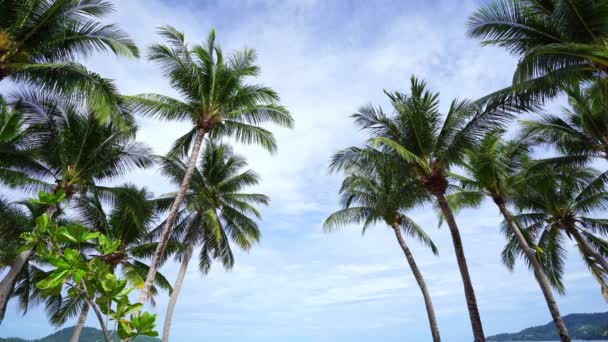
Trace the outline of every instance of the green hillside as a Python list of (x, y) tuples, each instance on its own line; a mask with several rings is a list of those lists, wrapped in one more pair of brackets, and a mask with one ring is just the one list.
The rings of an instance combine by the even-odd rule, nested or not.
[[(73, 327), (69, 327), (60, 330), (43, 338), (31, 340), (27, 340), (19, 338), (0, 338), (0, 342), (65, 342), (70, 340), (73, 331)], [(81, 333), (80, 342), (103, 342), (103, 334), (101, 330), (95, 328), (85, 327)], [(160, 340), (156, 338), (146, 337), (138, 337), (133, 340), (135, 342), (159, 342)], [(120, 340), (116, 334), (112, 337), (112, 341), (119, 342)]]
[[(572, 339), (589, 340), (604, 340), (608, 339), (608, 312), (604, 313), (576, 314), (565, 315), (563, 318)], [(500, 334), (488, 337), (486, 341), (534, 341), (559, 340), (559, 338), (552, 321), (542, 326), (530, 327), (519, 332), (510, 334), (508, 333)]]

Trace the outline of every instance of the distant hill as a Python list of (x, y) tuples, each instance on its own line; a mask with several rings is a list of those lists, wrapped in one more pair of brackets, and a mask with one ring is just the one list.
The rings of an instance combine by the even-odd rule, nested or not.
[[(0, 338), (0, 342), (65, 342), (70, 340), (73, 331), (73, 327), (69, 327), (60, 330), (50, 335), (39, 339), (29, 340), (18, 338)], [(101, 330), (94, 328), (84, 327), (80, 337), (79, 342), (103, 342), (103, 334)], [(138, 337), (133, 340), (135, 342), (159, 342), (159, 339), (145, 336)], [(114, 334), (112, 340), (114, 342), (119, 342), (120, 340), (116, 334)]]
[[(608, 340), (608, 312), (604, 313), (576, 314), (570, 314), (563, 317), (565, 323), (572, 339), (589, 340)], [(545, 325), (528, 328), (516, 333), (511, 334), (505, 333), (487, 337), (487, 341), (540, 341), (555, 340), (560, 341), (552, 321)]]

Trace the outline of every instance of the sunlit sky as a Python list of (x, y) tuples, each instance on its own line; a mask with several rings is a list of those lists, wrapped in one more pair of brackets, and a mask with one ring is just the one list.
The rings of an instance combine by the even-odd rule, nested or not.
[[(340, 176), (327, 173), (328, 160), (336, 150), (365, 141), (348, 116), (367, 102), (386, 106), (382, 89), (406, 91), (412, 73), (427, 80), (431, 88), (440, 92), (444, 109), (452, 98), (475, 98), (509, 84), (516, 60), (502, 50), (483, 47), (465, 35), (465, 20), (480, 4), (474, 1), (367, 1), (293, 0), (203, 1), (117, 0), (117, 11), (110, 19), (130, 33), (142, 49), (159, 39), (155, 32), (158, 26), (170, 24), (185, 32), (189, 43), (203, 42), (212, 26), (217, 29), (217, 40), (226, 52), (246, 46), (257, 50), (262, 71), (260, 81), (276, 89), (297, 122), (294, 130), (274, 128), (280, 151), (271, 156), (260, 148), (237, 146), (236, 150), (247, 158), (251, 167), (263, 177), (257, 190), (271, 196), (272, 204), (263, 210), (261, 243), (247, 254), (238, 252), (234, 269), (228, 273), (216, 265), (207, 277), (199, 272), (195, 258), (190, 266), (175, 313), (172, 334), (172, 341), (426, 341), (431, 339), (422, 296), (391, 231), (383, 226), (373, 227), (363, 237), (357, 225), (328, 235), (322, 231), (322, 221), (337, 207)], [(505, 242), (499, 230), (500, 219), (494, 206), (487, 202), (481, 209), (464, 211), (457, 216), (486, 334), (516, 331), (551, 320), (534, 277), (520, 262), (512, 273), (501, 264), (499, 254)], [(440, 251), (438, 258), (411, 240), (411, 247), (429, 287), (437, 313), (439, 325), (444, 341), (472, 341), (462, 286), (447, 227), (438, 228), (435, 209), (424, 206), (411, 214), (436, 242)], [(95, 71), (115, 80), (123, 93), (155, 92), (175, 95), (156, 67), (145, 59), (131, 60), (100, 54), (86, 63)], [(562, 313), (606, 311), (606, 305), (597, 286), (574, 249), (570, 248), (565, 279), (568, 295), (557, 297)], [(41, 306), (22, 316), (12, 302), (0, 330), (0, 337), (40, 338), (55, 330), (46, 320)], [(165, 153), (175, 138), (187, 131), (185, 124), (140, 120), (138, 139), (152, 147), (156, 153)], [(125, 180), (146, 187), (158, 195), (174, 190), (156, 170), (135, 172)], [(168, 297), (160, 296), (153, 311), (158, 313), (160, 331)], [(179, 265), (170, 262), (160, 271), (173, 282)], [(97, 326), (92, 316), (86, 324)]]

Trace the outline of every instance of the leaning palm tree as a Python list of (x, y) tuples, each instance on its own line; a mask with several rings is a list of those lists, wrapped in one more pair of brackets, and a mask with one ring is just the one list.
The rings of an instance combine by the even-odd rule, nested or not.
[(451, 208), (470, 207), (477, 207), (484, 198), (491, 198), (498, 208), (506, 223), (508, 234), (516, 240), (533, 271), (536, 279), (541, 289), (561, 340), (565, 342), (570, 341), (569, 335), (552, 292), (550, 283), (536, 254), (536, 246), (529, 244), (508, 206), (516, 195), (515, 189), (525, 186), (525, 182), (536, 177), (551, 177), (555, 175), (545, 172), (528, 172), (524, 166), (529, 160), (529, 147), (525, 141), (521, 141), (508, 143), (502, 140), (499, 132), (491, 132), (476, 146), (468, 150), (466, 163), (462, 165), (468, 176), (452, 174), (455, 183), (460, 185), (459, 190), (447, 196)]
[[(404, 173), (436, 199), (438, 205), (447, 221), (464, 287), (465, 295), (475, 341), (484, 341), (485, 339), (473, 286), (471, 281), (460, 234), (457, 224), (445, 196), (448, 189), (448, 172), (452, 166), (462, 163), (467, 149), (480, 139), (487, 130), (495, 127), (511, 117), (507, 113), (492, 107), (481, 107), (477, 104), (465, 101), (453, 101), (445, 117), (440, 113), (438, 95), (427, 91), (425, 82), (412, 77), (411, 82), (411, 94), (385, 91), (394, 109), (394, 116), (389, 116), (381, 109), (370, 105), (362, 107), (353, 117), (360, 127), (370, 133), (372, 143), (382, 147), (386, 153), (397, 159), (401, 159), (405, 162)], [(350, 153), (346, 153), (342, 156), (347, 159), (352, 157)]]
[(277, 148), (272, 132), (259, 127), (261, 123), (272, 122), (289, 128), (294, 122), (286, 109), (276, 104), (279, 98), (276, 92), (270, 88), (255, 84), (247, 84), (245, 79), (259, 76), (259, 67), (255, 65), (256, 55), (254, 51), (249, 49), (236, 52), (226, 60), (221, 49), (215, 42), (215, 31), (211, 30), (206, 44), (190, 47), (185, 43), (184, 34), (168, 26), (161, 29), (160, 34), (167, 40), (167, 45), (157, 44), (150, 47), (149, 60), (159, 63), (163, 74), (184, 100), (156, 94), (143, 94), (127, 98), (133, 109), (143, 114), (166, 120), (189, 121), (192, 125), (192, 129), (176, 141), (170, 154), (176, 156), (185, 156), (190, 152), (187, 171), (184, 175), (160, 237), (157, 251), (152, 260), (151, 269), (141, 293), (140, 302), (145, 302), (155, 273), (188, 188), (199, 156), (203, 140), (206, 136), (215, 137), (225, 135), (231, 135), (241, 142), (259, 144), (271, 152)]
[[(16, 187), (30, 191), (43, 190), (57, 193), (63, 192), (69, 201), (73, 196), (79, 197), (94, 192), (107, 198), (112, 197), (112, 188), (100, 186), (99, 182), (123, 175), (136, 168), (142, 168), (151, 165), (153, 160), (147, 147), (134, 141), (136, 130), (133, 126), (128, 130), (123, 127), (119, 129), (111, 124), (101, 124), (91, 109), (85, 106), (77, 106), (68, 101), (61, 100), (53, 95), (44, 93), (22, 92), (18, 105), (29, 125), (36, 164), (17, 165), (10, 169), (21, 174)], [(10, 269), (0, 284), (0, 309), (5, 307), (18, 274), (32, 254), (34, 250), (24, 250), (15, 259)], [(50, 207), (46, 213), (51, 216), (59, 211), (59, 207)]]
[[(114, 25), (102, 23), (98, 21), (114, 10), (113, 5), (107, 1), (95, 0), (35, 0), (31, 1), (13, 0), (2, 0), (0, 4), (0, 80), (10, 79), (48, 88), (58, 92), (63, 95), (80, 95), (94, 106), (99, 117), (104, 118), (118, 113), (112, 109), (119, 101), (115, 87), (112, 82), (88, 70), (82, 65), (76, 62), (77, 59), (87, 57), (97, 51), (111, 51), (116, 54), (131, 57), (138, 57), (138, 49), (128, 35)], [(120, 120), (120, 115), (113, 119)]]
[[(195, 171), (184, 200), (184, 204), (178, 212), (178, 219), (170, 240), (175, 241), (181, 246), (176, 253), (181, 262), (180, 269), (169, 302), (165, 319), (162, 341), (167, 342), (169, 338), (173, 313), (194, 248), (200, 248), (199, 257), (199, 267), (202, 273), (208, 273), (213, 259), (219, 259), (227, 270), (233, 267), (234, 259), (230, 244), (232, 243), (244, 250), (248, 250), (259, 240), (260, 234), (255, 218), (261, 218), (256, 205), (267, 204), (269, 200), (267, 196), (255, 193), (244, 193), (246, 187), (258, 184), (259, 178), (252, 170), (242, 170), (248, 165), (243, 158), (233, 153), (228, 145), (209, 142), (205, 146), (199, 167)], [(177, 159), (165, 158), (161, 170), (175, 184), (179, 184), (187, 171), (187, 165)], [(175, 194), (157, 199), (159, 207), (167, 208), (174, 202)]]
[[(608, 235), (608, 220), (596, 217), (608, 208), (608, 192), (606, 188), (607, 174), (598, 175), (594, 170), (584, 169), (570, 173), (570, 177), (542, 177), (528, 182), (515, 199), (515, 203), (522, 212), (513, 216), (514, 220), (521, 223), (532, 238), (537, 240), (540, 260), (550, 280), (562, 287), (563, 266), (566, 258), (566, 252), (564, 238), (568, 238), (576, 243), (581, 256), (594, 277), (598, 280), (604, 296), (608, 298), (608, 241), (602, 238)], [(512, 266), (517, 255), (521, 253), (520, 246), (512, 241), (503, 250), (503, 258), (508, 266)]]
[[(437, 255), (437, 249), (432, 241), (422, 228), (406, 215), (406, 211), (417, 205), (421, 197), (428, 196), (425, 190), (416, 187), (416, 183), (403, 177), (403, 166), (386, 156), (381, 152), (368, 147), (364, 149), (351, 148), (347, 151), (338, 152), (330, 168), (346, 169), (346, 175), (340, 190), (342, 208), (329, 216), (324, 223), (324, 229), (329, 232), (347, 225), (363, 223), (363, 234), (371, 226), (381, 221), (392, 229), (422, 293), (425, 304), (433, 341), (437, 342), (441, 340), (435, 313), (429, 291), (419, 268), (404, 238), (402, 232), (418, 240)], [(341, 158), (344, 153), (351, 153), (355, 151), (361, 155), (345, 165), (341, 162)]]
[(564, 109), (562, 115), (548, 114), (542, 114), (539, 119), (522, 121), (523, 131), (523, 136), (540, 145), (555, 147), (561, 155), (557, 157), (547, 159), (546, 162), (556, 165), (571, 164), (579, 165), (588, 163), (599, 159), (608, 160), (608, 81), (603, 80), (594, 82), (591, 86), (584, 88), (579, 85), (574, 85), (564, 88), (569, 100), (570, 108)]
[(543, 1), (529, 0), (493, 0), (475, 12), (470, 18), (468, 23), (470, 36), (483, 40), (483, 45), (493, 45), (505, 48), (520, 59), (513, 80), (513, 90), (520, 92), (529, 92), (533, 95), (543, 97), (556, 95), (564, 86), (608, 76), (608, 59), (605, 42), (608, 38), (608, 27), (604, 24), (608, 18), (608, 2), (600, 0), (547, 0)]

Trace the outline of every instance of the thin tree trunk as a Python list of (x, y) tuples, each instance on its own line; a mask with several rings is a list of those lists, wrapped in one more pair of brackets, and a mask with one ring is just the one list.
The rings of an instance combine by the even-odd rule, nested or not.
[(475, 295), (473, 286), (471, 281), (465, 256), (462, 242), (457, 225), (451, 210), (444, 195), (441, 194), (436, 196), (439, 205), (449, 227), (453, 243), (457, 261), (463, 283), (466, 301), (475, 342), (485, 342), (485, 338)]
[(98, 308), (95, 304), (91, 303), (89, 299), (87, 298), (86, 300), (89, 305), (93, 310), (99, 322), (101, 328), (104, 335), (104, 340), (107, 342), (111, 342), (111, 340), (105, 323), (102, 315)]
[(76, 325), (75, 325), (74, 329), (70, 342), (78, 342), (85, 323), (87, 315), (88, 315), (89, 308), (89, 304), (85, 302), (81, 310), (81, 312)]
[(532, 264), (535, 277), (541, 289), (559, 335), (562, 342), (570, 342), (571, 340), (565, 324), (562, 319), (558, 306), (554, 297), (548, 280), (538, 259), (534, 250), (529, 245), (516, 222), (514, 221), (510, 212), (503, 203), (497, 203), (498, 206), (503, 216), (510, 226), (525, 254), (531, 263)]
[[(19, 253), (13, 262), (8, 272), (4, 277), (0, 283), (0, 323), (4, 317), (4, 315), (8, 301), (12, 293), (15, 282), (18, 275), (26, 264), (28, 260), (33, 253), (33, 249), (28, 249)], [(45, 213), (51, 218), (57, 209), (57, 205), (53, 205), (48, 207)]]
[(169, 338), (172, 320), (173, 312), (185, 277), (189, 262), (191, 258), (194, 247), (192, 243), (187, 245), (176, 281), (173, 287), (165, 317), (162, 340), (162, 342), (168, 342)]
[(433, 339), (434, 342), (440, 342), (441, 340), (435, 313), (430, 295), (423, 277), (410, 251), (401, 234), (399, 223), (392, 226), (396, 237), (406, 257), (407, 261), (422, 292), (425, 303), (428, 318)]
[(594, 260), (600, 264), (604, 271), (608, 272), (608, 263), (604, 257), (598, 253), (596, 251), (588, 242), (585, 237), (584, 238), (576, 228), (571, 231), (576, 240), (586, 252), (593, 256)]
[(197, 129), (195, 139), (186, 172), (183, 179), (178, 192), (168, 215), (155, 252), (151, 262), (148, 274), (145, 282), (140, 294), (139, 303), (144, 304), (148, 298), (150, 289), (154, 281), (162, 255), (163, 255), (176, 219), (178, 211), (184, 199), (186, 193), (191, 181), (192, 176), (194, 172), (204, 137), (206, 132), (201, 129)]

